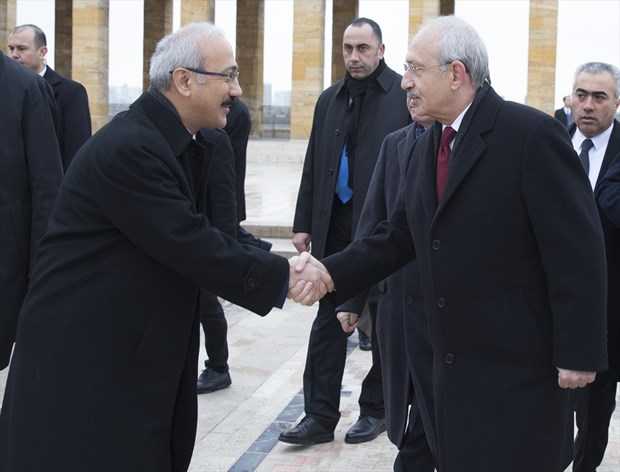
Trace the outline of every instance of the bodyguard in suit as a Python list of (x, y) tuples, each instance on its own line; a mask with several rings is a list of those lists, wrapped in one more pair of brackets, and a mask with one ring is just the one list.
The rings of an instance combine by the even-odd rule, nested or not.
[(58, 115), (56, 123), (56, 129), (60, 150), (65, 171), (77, 151), (91, 135), (91, 120), (87, 92), (82, 84), (62, 76), (50, 68), (46, 63), (45, 57), (48, 51), (45, 33), (39, 27), (29, 24), (16, 27), (9, 35), (9, 49), (11, 57), (45, 78), (52, 88), (58, 109)]
[(292, 271), (287, 259), (250, 247), (244, 247), (211, 226), (203, 211), (206, 172), (210, 159), (217, 159), (199, 129), (225, 126), (228, 109), (241, 92), (233, 50), (221, 31), (207, 22), (188, 25), (159, 41), (150, 66), (151, 87), (124, 112), (117, 115), (81, 148), (62, 182), (47, 231), (38, 248), (30, 286), (20, 316), (17, 337), (0, 418), (0, 471), (62, 470), (71, 472), (94, 471), (183, 471), (188, 469), (194, 444), (196, 421), (196, 379), (199, 339), (198, 294), (201, 286), (263, 316), (283, 302), (290, 284), (292, 298), (303, 301), (331, 288), (331, 281), (313, 266), (308, 274)]
[[(384, 47), (380, 26), (368, 18), (359, 18), (348, 24), (343, 36), (343, 56), (347, 72), (345, 78), (337, 82), (322, 93), (317, 102), (299, 190), (293, 226), (293, 244), (299, 252), (311, 250), (314, 257), (319, 258), (340, 251), (353, 239), (369, 184), (383, 139), (389, 133), (407, 125), (411, 121), (405, 102), (405, 92), (399, 88), (401, 76), (386, 66), (383, 59)], [(280, 441), (296, 444), (311, 444), (332, 441), (340, 415), (339, 407), (342, 380), (346, 357), (347, 337), (340, 327), (331, 301), (322, 299), (311, 331), (304, 375), (304, 400), (305, 416), (298, 425), (280, 434)], [(358, 443), (372, 440), (385, 429), (384, 411), (380, 364), (373, 361), (373, 365), (363, 382), (360, 397), (360, 418), (345, 436), (345, 442)], [(378, 350), (373, 345), (373, 360), (378, 358)]]
[(50, 104), (53, 100), (47, 84), (28, 69), (0, 53), (0, 256), (0, 369), (7, 368), (13, 346), (19, 312), (25, 295), (36, 247), (46, 228), (48, 218), (62, 178), (62, 166), (54, 129)]
[(429, 319), (429, 333), (434, 355), (433, 382), (439, 471), (446, 472), (490, 471), (500, 469), (505, 472), (563, 472), (573, 459), (573, 414), (571, 389), (582, 388), (593, 381), (597, 372), (606, 370), (606, 273), (603, 234), (591, 189), (565, 129), (553, 117), (523, 105), (502, 100), (489, 84), (488, 57), (484, 43), (470, 24), (449, 15), (426, 22), (410, 44), (403, 84), (415, 101), (417, 113), (435, 118), (439, 122), (416, 142), (397, 209), (371, 236), (352, 243), (346, 250), (322, 260), (334, 280), (334, 300), (346, 300), (360, 290), (378, 281), (416, 257)]
[[(574, 472), (594, 472), (603, 460), (607, 444), (610, 420), (616, 405), (615, 401), (617, 384), (620, 379), (620, 230), (599, 207), (599, 212), (605, 239), (608, 280), (607, 321), (609, 370), (598, 374), (595, 382), (577, 393), (576, 416), (578, 431), (575, 443), (576, 452), (573, 467)], [(593, 191), (597, 194), (599, 185), (620, 149), (620, 123), (613, 118), (620, 103), (620, 70), (614, 65), (597, 62), (591, 62), (579, 66), (576, 71), (573, 88), (573, 111), (576, 123), (569, 129), (573, 146), (586, 170)]]
[[(433, 355), (428, 336), (428, 326), (417, 265), (414, 261), (379, 283), (376, 292), (369, 296), (377, 301), (376, 330), (382, 370), (388, 437), (399, 450), (394, 466), (395, 471), (434, 472), (436, 447), (432, 390), (432, 369)], [(416, 141), (426, 128), (430, 128), (435, 120), (415, 115), (415, 107), (409, 108), (415, 123), (389, 134), (384, 140), (368, 191), (356, 234), (356, 240), (371, 235), (375, 227), (395, 210), (411, 152)], [(353, 332), (367, 296), (364, 292), (338, 307), (338, 318), (345, 332)]]
[(570, 95), (563, 97), (563, 102), (564, 106), (561, 108), (554, 111), (554, 117), (560, 121), (565, 127), (571, 126), (574, 122), (573, 113), (571, 105), (571, 96)]

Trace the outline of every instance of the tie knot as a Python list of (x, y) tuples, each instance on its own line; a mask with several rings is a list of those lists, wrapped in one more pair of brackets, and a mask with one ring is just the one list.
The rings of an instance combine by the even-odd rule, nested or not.
[(455, 130), (449, 126), (443, 130), (441, 138), (440, 146), (447, 146), (454, 138), (456, 134)]
[(582, 142), (581, 149), (581, 150), (586, 152), (588, 151), (594, 146), (592, 140), (590, 139), (586, 139)]

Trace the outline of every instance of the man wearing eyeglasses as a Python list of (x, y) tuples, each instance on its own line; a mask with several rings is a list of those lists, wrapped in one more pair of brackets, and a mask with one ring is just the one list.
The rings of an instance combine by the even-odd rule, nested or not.
[[(345, 77), (324, 91), (316, 104), (313, 125), (304, 163), (293, 226), (293, 244), (299, 252), (310, 250), (318, 258), (340, 251), (353, 239), (382, 141), (386, 135), (407, 125), (410, 121), (405, 92), (399, 88), (401, 76), (387, 66), (383, 60), (384, 48), (381, 30), (377, 23), (367, 18), (358, 18), (348, 25), (343, 34), (343, 56), (346, 69)], [(347, 338), (336, 317), (335, 307), (329, 300), (322, 300), (311, 330), (303, 382), (305, 416), (298, 425), (281, 433), (279, 440), (288, 443), (306, 445), (332, 441), (340, 415), (339, 409), (342, 380), (346, 358)], [(344, 437), (347, 443), (359, 443), (373, 440), (386, 428), (378, 348), (373, 328), (372, 345), (373, 365), (362, 384), (359, 419)], [(376, 303), (369, 304), (371, 318), (375, 317)]]
[(126, 111), (119, 114), (78, 151), (62, 183), (31, 271), (30, 285), (18, 322), (17, 334), (0, 420), (0, 471), (186, 471), (189, 465), (195, 440), (197, 416), (196, 385), (199, 344), (199, 287), (264, 316), (275, 306), (281, 307), (288, 295), (298, 302), (331, 290), (331, 282), (318, 263), (305, 274), (293, 270), (290, 264), (309, 256), (296, 256), (290, 260), (250, 246), (241, 247), (236, 240), (213, 228), (204, 213), (210, 160), (219, 159), (200, 129), (225, 127), (229, 108), (242, 93), (232, 48), (221, 31), (210, 23), (194, 23), (160, 40), (150, 62), (150, 87)]
[[(576, 416), (578, 431), (575, 443), (575, 457), (573, 472), (594, 472), (603, 459), (607, 445), (610, 420), (616, 406), (615, 402), (617, 383), (620, 379), (620, 229), (598, 207), (605, 238), (608, 280), (607, 319), (607, 337), (609, 370), (599, 373), (594, 382), (577, 393)], [(575, 72), (572, 101), (575, 122), (569, 129), (574, 149), (578, 154), (594, 192), (598, 192), (600, 184), (615, 158), (620, 152), (620, 123), (613, 118), (620, 103), (620, 69), (614, 65), (597, 62), (581, 64)]]

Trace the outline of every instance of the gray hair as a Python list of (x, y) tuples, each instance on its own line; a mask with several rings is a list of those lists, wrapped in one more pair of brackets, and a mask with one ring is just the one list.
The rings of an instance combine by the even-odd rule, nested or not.
[[(159, 41), (151, 58), (149, 71), (150, 83), (155, 89), (162, 91), (170, 89), (172, 83), (171, 72), (177, 68), (182, 67), (197, 69), (206, 68), (208, 57), (204, 56), (204, 51), (200, 45), (214, 37), (225, 37), (224, 31), (209, 22), (202, 23), (191, 23), (173, 33), (166, 36)], [(196, 74), (196, 83), (203, 83), (208, 79), (200, 74)]]
[(620, 98), (620, 69), (614, 65), (600, 62), (590, 62), (581, 65), (577, 68), (574, 76), (573, 87), (574, 88), (578, 75), (584, 72), (591, 74), (598, 74), (608, 72), (612, 75), (615, 83), (615, 98)]
[(480, 88), (486, 80), (490, 83), (490, 76), (488, 62), (488, 53), (484, 43), (474, 28), (462, 19), (450, 15), (433, 18), (424, 22), (422, 28), (429, 26), (438, 27), (440, 31), (437, 58), (438, 63), (444, 64), (439, 71), (442, 75), (446, 72), (448, 64), (455, 60), (461, 61), (464, 65), (471, 78), (473, 85)]

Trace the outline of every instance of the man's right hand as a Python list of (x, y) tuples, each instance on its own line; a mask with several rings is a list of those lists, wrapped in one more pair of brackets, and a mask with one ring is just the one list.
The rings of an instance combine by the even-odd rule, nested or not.
[(359, 316), (359, 314), (350, 312), (338, 312), (337, 317), (340, 322), (345, 333), (352, 333), (356, 329)]
[(294, 236), (292, 242), (297, 251), (301, 253), (306, 252), (310, 252), (311, 235), (308, 233), (298, 232), (300, 233), (294, 233)]

